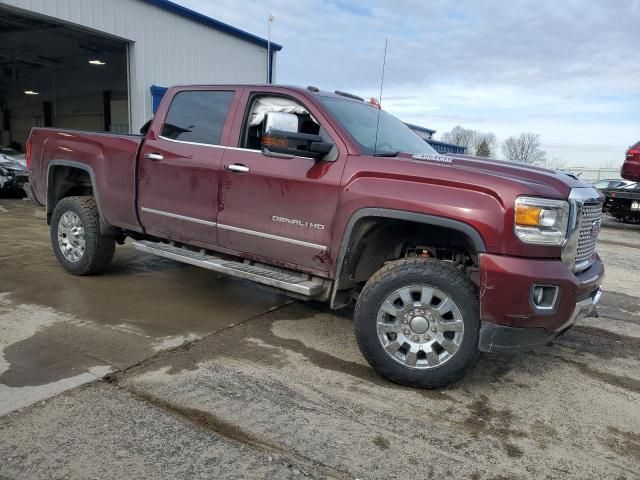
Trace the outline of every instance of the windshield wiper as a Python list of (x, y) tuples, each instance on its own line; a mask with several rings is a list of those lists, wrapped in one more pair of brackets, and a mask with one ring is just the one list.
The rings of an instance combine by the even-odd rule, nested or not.
[(372, 156), (379, 157), (395, 157), (401, 152), (397, 151), (390, 151), (388, 152), (377, 152)]

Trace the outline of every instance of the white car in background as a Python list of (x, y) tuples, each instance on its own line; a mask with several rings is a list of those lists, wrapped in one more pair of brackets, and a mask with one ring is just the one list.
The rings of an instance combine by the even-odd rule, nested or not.
[(9, 147), (0, 146), (0, 194), (21, 195), (24, 193), (23, 185), (28, 182), (28, 172), (25, 155)]
[(620, 179), (604, 179), (593, 182), (594, 187), (600, 190), (604, 189), (619, 188), (623, 188), (636, 182), (633, 182), (628, 180)]

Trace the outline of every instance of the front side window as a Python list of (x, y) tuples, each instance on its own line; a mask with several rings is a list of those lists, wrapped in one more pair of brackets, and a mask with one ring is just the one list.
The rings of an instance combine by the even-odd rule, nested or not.
[(323, 134), (321, 127), (311, 115), (307, 109), (294, 100), (286, 97), (272, 96), (265, 95), (256, 97), (252, 102), (244, 129), (244, 136), (240, 146), (248, 149), (261, 150), (261, 140), (264, 133), (266, 115), (270, 112), (282, 112), (295, 114), (297, 118), (297, 133)]
[(435, 150), (402, 122), (390, 114), (367, 103), (331, 97), (319, 97), (322, 103), (360, 146), (365, 155), (384, 155), (402, 152), (416, 154), (436, 154)]
[(234, 92), (228, 91), (184, 91), (175, 95), (169, 108), (161, 133), (162, 137), (181, 141), (216, 145), (220, 143), (222, 132)]

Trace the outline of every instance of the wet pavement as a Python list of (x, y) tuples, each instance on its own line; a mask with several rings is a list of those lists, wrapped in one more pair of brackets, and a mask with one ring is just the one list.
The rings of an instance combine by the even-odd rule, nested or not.
[(3, 209), (0, 213), (0, 240), (4, 246), (0, 254), (0, 345), (3, 349), (3, 358), (0, 362), (0, 415), (101, 376), (108, 372), (125, 369), (161, 351), (246, 321), (290, 301), (287, 297), (257, 288), (252, 284), (179, 263), (140, 253), (127, 246), (118, 248), (111, 268), (103, 275), (92, 277), (78, 277), (67, 274), (61, 269), (51, 250), (48, 230), (41, 211), (22, 200), (0, 200)]
[(5, 415), (0, 419), (0, 478), (441, 478), (503, 479), (528, 478), (640, 478), (640, 256), (640, 228), (606, 220), (599, 247), (608, 269), (599, 319), (586, 319), (549, 347), (522, 355), (484, 355), (472, 374), (447, 389), (423, 391), (395, 386), (376, 375), (364, 361), (356, 345), (349, 311), (334, 313), (321, 305), (296, 302), (248, 283), (137, 253), (127, 246), (118, 248), (113, 268), (103, 277), (79, 278), (64, 274), (51, 253), (46, 226), (27, 202), (0, 199), (0, 239), (6, 247), (0, 254), (0, 408)]

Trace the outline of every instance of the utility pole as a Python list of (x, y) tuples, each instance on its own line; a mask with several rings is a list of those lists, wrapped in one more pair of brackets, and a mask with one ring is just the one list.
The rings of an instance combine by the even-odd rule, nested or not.
[(267, 60), (267, 64), (266, 83), (269, 84), (271, 83), (271, 24), (274, 20), (273, 15), (269, 12), (267, 17), (268, 27), (268, 39)]

